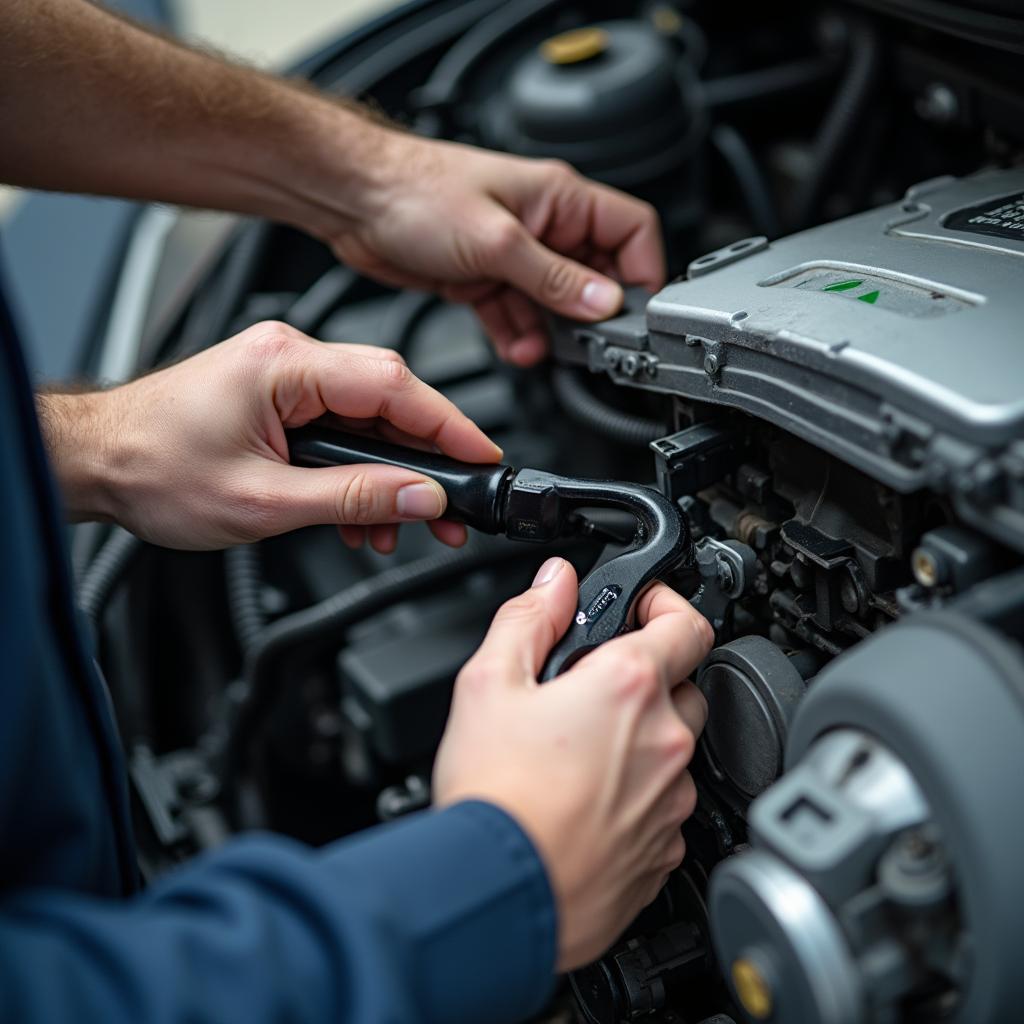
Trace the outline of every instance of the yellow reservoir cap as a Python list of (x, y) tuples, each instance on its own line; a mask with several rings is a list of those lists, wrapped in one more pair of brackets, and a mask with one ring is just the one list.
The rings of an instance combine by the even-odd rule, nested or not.
[(555, 65), (571, 65), (592, 59), (606, 52), (610, 43), (610, 36), (606, 30), (596, 27), (587, 27), (569, 31), (550, 38), (541, 44), (540, 51), (544, 59), (549, 63)]
[(756, 1020), (765, 1020), (771, 1015), (773, 1006), (771, 989), (760, 969), (749, 958), (739, 958), (732, 964), (731, 973), (733, 982), (739, 1001), (746, 1012)]

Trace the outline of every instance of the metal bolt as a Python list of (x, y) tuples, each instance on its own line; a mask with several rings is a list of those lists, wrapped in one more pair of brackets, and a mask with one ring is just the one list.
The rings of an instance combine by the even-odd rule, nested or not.
[(925, 826), (899, 836), (886, 852), (879, 863), (878, 876), (881, 889), (890, 900), (908, 907), (934, 907), (949, 897), (951, 880), (944, 852), (934, 833)]
[(735, 576), (731, 565), (725, 559), (719, 559), (717, 567), (717, 580), (722, 589), (728, 592), (733, 588), (735, 581)]
[(911, 558), (911, 567), (914, 578), (922, 587), (931, 588), (939, 584), (942, 576), (941, 568), (933, 553), (923, 548), (918, 548), (913, 551)]
[(938, 850), (935, 841), (924, 835), (919, 831), (915, 830), (903, 835), (899, 842), (899, 848), (906, 857), (913, 861), (920, 861), (931, 857)]
[(718, 356), (713, 353), (705, 355), (703, 363), (704, 370), (708, 376), (715, 376), (718, 372), (720, 368), (720, 362)]

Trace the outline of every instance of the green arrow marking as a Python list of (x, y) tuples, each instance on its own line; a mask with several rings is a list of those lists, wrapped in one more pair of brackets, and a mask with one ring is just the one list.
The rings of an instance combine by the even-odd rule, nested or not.
[[(822, 291), (829, 292), (843, 292), (860, 286), (863, 282), (862, 280), (852, 279), (831, 284), (825, 287)], [(874, 294), (877, 296), (877, 292)]]
[(858, 301), (865, 302), (871, 304), (875, 304), (879, 296), (879, 290), (876, 290), (857, 297)]

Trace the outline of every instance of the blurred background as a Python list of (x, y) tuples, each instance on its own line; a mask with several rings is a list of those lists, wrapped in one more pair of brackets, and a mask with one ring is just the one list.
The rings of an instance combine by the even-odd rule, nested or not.
[[(183, 37), (189, 40), (205, 43), (248, 62), (267, 67), (284, 68), (338, 31), (375, 13), (398, 5), (399, 0), (290, 0), (285, 5), (278, 0), (165, 0), (164, 6), (171, 12)], [(0, 187), (0, 222), (9, 215), (19, 197), (18, 190)], [(125, 4), (111, 3), (110, 6), (121, 7)]]
[(269, 66), (283, 66), (317, 44), (318, 40), (374, 13), (397, 5), (397, 0), (289, 0), (288, 4), (276, 0), (169, 0), (169, 5), (177, 11), (184, 37), (204, 41), (247, 60)]

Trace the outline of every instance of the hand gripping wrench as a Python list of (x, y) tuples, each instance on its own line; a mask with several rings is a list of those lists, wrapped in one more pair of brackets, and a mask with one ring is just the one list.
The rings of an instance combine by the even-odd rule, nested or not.
[(541, 681), (550, 680), (600, 644), (627, 630), (634, 602), (653, 581), (674, 570), (696, 567), (695, 552), (687, 521), (678, 506), (655, 489), (633, 483), (562, 476), (528, 468), (518, 469), (502, 464), (472, 464), (315, 424), (287, 432), (291, 463), (313, 467), (372, 463), (401, 467), (429, 476), (443, 487), (449, 499), (444, 517), (489, 534), (503, 534), (513, 540), (539, 543), (588, 533), (584, 510), (605, 508), (630, 512), (636, 520), (636, 530), (630, 548), (597, 566), (580, 582), (577, 612), (567, 631), (552, 650), (541, 672)]

